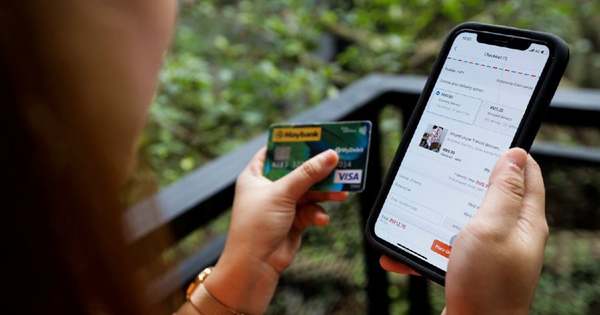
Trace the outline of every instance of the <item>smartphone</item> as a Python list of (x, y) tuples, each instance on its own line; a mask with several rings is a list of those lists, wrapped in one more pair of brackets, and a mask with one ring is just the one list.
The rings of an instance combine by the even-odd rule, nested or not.
[(464, 23), (453, 29), (448, 36), (412, 115), (366, 226), (367, 239), (382, 252), (404, 263), (428, 278), (443, 285), (453, 242), (457, 235), (478, 209), (486, 192), (491, 171), (500, 155), (510, 147), (521, 147), (528, 151), (541, 124), (541, 116), (552, 98), (568, 62), (569, 50), (565, 42), (556, 36), (545, 33), (477, 23)]

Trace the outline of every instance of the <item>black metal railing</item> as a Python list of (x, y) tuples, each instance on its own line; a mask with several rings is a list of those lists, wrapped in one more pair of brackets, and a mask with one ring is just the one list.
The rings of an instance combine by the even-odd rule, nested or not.
[[(237, 149), (206, 164), (178, 181), (132, 207), (126, 212), (126, 220), (130, 228), (129, 238), (133, 247), (140, 249), (152, 248), (155, 237), (168, 230), (174, 241), (182, 239), (193, 231), (209, 223), (229, 209), (232, 203), (235, 179), (254, 153), (267, 142), (264, 134), (241, 146)], [(424, 85), (425, 78), (421, 76), (408, 76), (370, 75), (348, 86), (336, 98), (327, 100), (291, 119), (291, 122), (357, 120), (371, 120), (374, 124), (366, 190), (360, 195), (360, 214), (364, 224), (380, 186), (385, 171), (382, 164), (379, 118), (382, 109), (387, 105), (392, 105), (402, 112), (403, 126), (409, 117)], [(568, 126), (600, 128), (600, 91), (579, 89), (562, 89), (557, 92), (545, 117), (545, 123)], [(181, 292), (186, 283), (205, 267), (215, 263), (223, 248), (226, 236), (219, 236), (210, 241), (203, 249), (192, 254), (154, 279), (147, 293), (155, 302), (164, 301)], [(567, 147), (552, 143), (535, 143), (532, 152), (543, 168), (545, 164), (562, 165), (579, 165), (600, 168), (600, 149), (585, 147)], [(364, 244), (365, 271), (367, 282), (368, 314), (389, 314), (388, 282), (387, 275), (378, 265), (379, 254)], [(428, 281), (416, 277), (409, 280), (410, 314), (427, 314), (431, 312), (428, 291)]]

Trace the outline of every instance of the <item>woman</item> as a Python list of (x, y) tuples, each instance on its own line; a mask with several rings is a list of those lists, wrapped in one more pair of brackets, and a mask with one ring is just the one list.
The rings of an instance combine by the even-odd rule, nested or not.
[[(4, 284), (11, 292), (4, 299), (3, 314), (164, 314), (166, 310), (158, 309), (143, 298), (143, 283), (135, 274), (136, 262), (126, 247), (120, 216), (119, 193), (132, 168), (136, 144), (155, 90), (156, 77), (173, 29), (176, 7), (175, 1), (62, 0), (58, 1), (8, 1), (0, 11), (1, 36), (0, 95), (2, 102), (2, 119), (6, 192), (2, 225), (5, 271)], [(265, 153), (259, 151), (238, 179), (230, 229), (225, 250), (210, 276), (192, 294), (191, 299), (178, 310), (178, 314), (214, 314), (218, 311), (257, 314), (265, 311), (276, 287), (280, 274), (291, 262), (300, 244), (302, 230), (309, 226), (327, 224), (329, 219), (317, 202), (328, 200), (345, 200), (346, 194), (306, 193), (310, 186), (327, 175), (337, 163), (337, 155), (330, 151), (324, 152), (279, 181), (271, 182), (259, 174)], [(523, 150), (512, 149), (501, 157), (492, 175), (488, 193), (478, 213), (457, 238), (450, 260), (446, 285), (447, 314), (526, 314), (539, 276), (548, 230), (544, 215), (544, 192), (539, 167)], [(381, 265), (392, 272), (413, 273), (409, 269), (384, 257)]]

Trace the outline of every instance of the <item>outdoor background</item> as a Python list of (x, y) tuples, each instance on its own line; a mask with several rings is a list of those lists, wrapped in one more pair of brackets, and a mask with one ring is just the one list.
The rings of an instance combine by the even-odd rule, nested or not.
[[(371, 1), (313, 0), (194, 1), (181, 0), (178, 24), (171, 49), (160, 75), (160, 85), (140, 147), (138, 168), (125, 197), (132, 203), (181, 178), (184, 174), (225, 153), (264, 131), (271, 123), (283, 121), (327, 98), (331, 98), (351, 82), (374, 72), (394, 74), (428, 74), (446, 33), (458, 23), (471, 20), (553, 32), (570, 43), (572, 58), (561, 87), (600, 88), (600, 1), (440, 1), (418, 0), (405, 1), (375, 0)], [(285, 276), (269, 311), (273, 314), (364, 314), (365, 303), (361, 237), (357, 203), (352, 201), (342, 206), (329, 206), (333, 224), (325, 229), (309, 231), (300, 255)], [(600, 233), (592, 231), (553, 229), (548, 245), (543, 273), (533, 308), (533, 314), (600, 314)], [(600, 173), (590, 169), (564, 168), (545, 173), (548, 190), (549, 212), (565, 214), (548, 220), (569, 220), (574, 224), (583, 220), (591, 227), (600, 227)], [(558, 141), (566, 145), (600, 146), (599, 129), (565, 128), (545, 125), (538, 139)], [(163, 264), (169, 264), (199, 248), (212, 236), (227, 231), (228, 214), (207, 227), (192, 234), (164, 256)], [(381, 120), (385, 160), (388, 164), (401, 136), (400, 114), (388, 108)], [(405, 277), (393, 275), (389, 293), (394, 314), (404, 314), (407, 308)], [(432, 284), (432, 299), (437, 312), (443, 307), (443, 288)]]

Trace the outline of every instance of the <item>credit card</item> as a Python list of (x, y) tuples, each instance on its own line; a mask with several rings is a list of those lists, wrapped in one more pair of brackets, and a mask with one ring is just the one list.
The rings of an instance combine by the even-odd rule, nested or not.
[(364, 190), (366, 180), (371, 131), (371, 121), (350, 121), (348, 122), (314, 123), (302, 124), (277, 124), (270, 126), (266, 159), (263, 170), (264, 176), (272, 180), (276, 180), (288, 174), (304, 162), (316, 155), (328, 149), (334, 149), (339, 154), (339, 162), (336, 168), (327, 178), (313, 186), (311, 190), (315, 191), (334, 192), (344, 191), (357, 192)]

